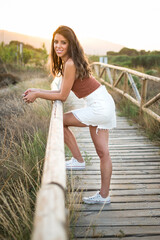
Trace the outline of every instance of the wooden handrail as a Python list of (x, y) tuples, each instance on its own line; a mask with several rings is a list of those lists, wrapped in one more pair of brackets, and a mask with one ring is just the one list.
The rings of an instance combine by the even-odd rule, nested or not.
[[(91, 66), (95, 71), (95, 72), (100, 79), (100, 83), (101, 82), (109, 87), (114, 91), (121, 94), (122, 95), (128, 99), (134, 104), (140, 108), (140, 115), (143, 111), (144, 112), (148, 114), (153, 118), (159, 122), (160, 122), (160, 117), (158, 114), (147, 108), (160, 99), (160, 93), (159, 93), (154, 97), (146, 102), (147, 86), (147, 81), (153, 81), (159, 83), (160, 83), (160, 78), (148, 75), (148, 74), (141, 73), (137, 71), (126, 68), (98, 62), (95, 62), (91, 64)], [(142, 86), (141, 95), (139, 92), (137, 88), (133, 78), (132, 75), (139, 77), (142, 82)], [(128, 81), (129, 81), (135, 95), (135, 98), (128, 93)], [(122, 80), (124, 76), (124, 85), (123, 90), (119, 89), (117, 85)], [(117, 70), (121, 71), (120, 75), (117, 80), (116, 78), (116, 74), (115, 74)], [(109, 82), (106, 81), (102, 78), (105, 73), (105, 75), (107, 74)], [(110, 69), (114, 70), (112, 75)]]
[(130, 73), (131, 74), (139, 77), (145, 79), (151, 80), (156, 82), (160, 82), (160, 78), (153, 76), (149, 76), (151, 75), (146, 74), (130, 69), (123, 67), (121, 67), (113, 65), (103, 63), (97, 62), (93, 62), (91, 65), (91, 66), (96, 65), (103, 67), (101, 68), (105, 67), (106, 68), (118, 70)]
[[(41, 186), (37, 196), (36, 208), (35, 212), (34, 221), (34, 226), (32, 236), (32, 240), (66, 240), (67, 238), (66, 224), (65, 207), (65, 200), (66, 178), (65, 158), (64, 149), (64, 145), (63, 122), (63, 106), (62, 102), (57, 100), (53, 105), (50, 123), (48, 138), (47, 142), (45, 159)], [(57, 78), (52, 85), (52, 89), (57, 89), (56, 82), (58, 85), (61, 79)]]

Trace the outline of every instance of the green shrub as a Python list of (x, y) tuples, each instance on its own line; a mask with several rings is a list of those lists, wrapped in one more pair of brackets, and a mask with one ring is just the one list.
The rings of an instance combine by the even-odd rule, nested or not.
[(139, 77), (132, 75), (134, 76), (132, 76), (135, 83), (139, 91), (141, 88), (141, 83), (139, 79)]
[(155, 67), (153, 66), (158, 67), (160, 64), (160, 55), (142, 55), (144, 56), (140, 56), (134, 57), (131, 59), (133, 67), (142, 66), (145, 68), (149, 69), (150, 68)]
[(134, 56), (138, 55), (138, 51), (137, 50), (124, 47), (125, 48), (122, 48), (119, 52), (120, 55), (123, 55)]
[(8, 63), (12, 63), (16, 62), (17, 58), (17, 49), (15, 45), (10, 45), (4, 46), (4, 45), (2, 42), (0, 45), (0, 58), (1, 58), (3, 62)]
[(123, 100), (119, 105), (119, 107), (121, 111), (121, 116), (125, 116), (133, 119), (137, 118), (137, 117), (139, 114), (139, 110), (137, 106), (133, 105), (130, 101), (126, 100)]
[(126, 55), (121, 55), (123, 56), (108, 56), (108, 57), (109, 64), (120, 65), (118, 66), (127, 67), (131, 67), (131, 57), (130, 57)]
[(89, 63), (95, 62), (99, 62), (99, 56), (95, 55), (89, 55), (88, 58)]
[(149, 75), (156, 76), (158, 75), (158, 71), (154, 69), (149, 69), (151, 70), (146, 70), (145, 73)]
[(22, 56), (20, 55), (19, 48), (20, 42), (16, 41), (11, 41), (10, 44), (6, 45), (3, 43), (0, 44), (0, 57), (4, 63), (11, 64), (16, 64), (19, 62), (20, 62), (24, 64), (33, 64), (35, 67), (35, 65), (42, 66), (46, 64), (48, 60), (48, 54), (44, 43), (43, 42), (42, 48), (37, 49), (29, 45), (27, 45), (23, 44), (23, 52)]

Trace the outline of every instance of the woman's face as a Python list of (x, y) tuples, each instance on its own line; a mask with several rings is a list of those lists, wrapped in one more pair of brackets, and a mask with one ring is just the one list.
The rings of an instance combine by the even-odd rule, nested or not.
[(68, 53), (69, 44), (68, 40), (64, 37), (63, 36), (63, 35), (57, 33), (55, 36), (54, 41), (54, 49), (58, 57), (59, 57), (63, 60), (65, 61), (66, 60), (69, 58)]

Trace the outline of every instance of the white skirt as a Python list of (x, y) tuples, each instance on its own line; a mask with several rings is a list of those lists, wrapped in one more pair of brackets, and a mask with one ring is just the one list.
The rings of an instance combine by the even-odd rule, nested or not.
[(116, 120), (115, 105), (114, 101), (112, 97), (108, 92), (105, 86), (101, 85), (100, 87), (83, 99), (85, 100), (86, 104), (87, 105), (83, 108), (77, 109), (71, 111), (78, 120), (86, 125), (91, 126), (97, 126), (97, 131), (98, 133), (98, 129), (112, 129), (116, 127)]

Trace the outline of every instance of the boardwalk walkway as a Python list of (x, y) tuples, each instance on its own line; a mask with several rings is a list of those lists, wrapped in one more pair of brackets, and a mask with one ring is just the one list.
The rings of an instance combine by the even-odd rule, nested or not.
[[(110, 194), (112, 204), (103, 206), (99, 205), (93, 205), (79, 204), (75, 202), (74, 206), (76, 213), (79, 213), (79, 217), (74, 230), (74, 239), (84, 239), (88, 240), (95, 239), (107, 239), (111, 240), (115, 239), (136, 240), (140, 239), (145, 240), (156, 240), (160, 239), (160, 148), (149, 141), (136, 125), (130, 125), (124, 117), (117, 116), (117, 128), (110, 132), (110, 140), (109, 142), (110, 152), (113, 164), (113, 171)], [(79, 171), (67, 172), (68, 176), (75, 180), (74, 187), (76, 191), (82, 192), (82, 196), (89, 196), (95, 193), (100, 188), (100, 171), (99, 158), (98, 158), (91, 140), (88, 128), (72, 128), (80, 148), (87, 163), (86, 171)], [(79, 100), (72, 95), (70, 95), (65, 106), (69, 109), (78, 108), (83, 106), (83, 100)], [(71, 101), (75, 103), (71, 106)]]

